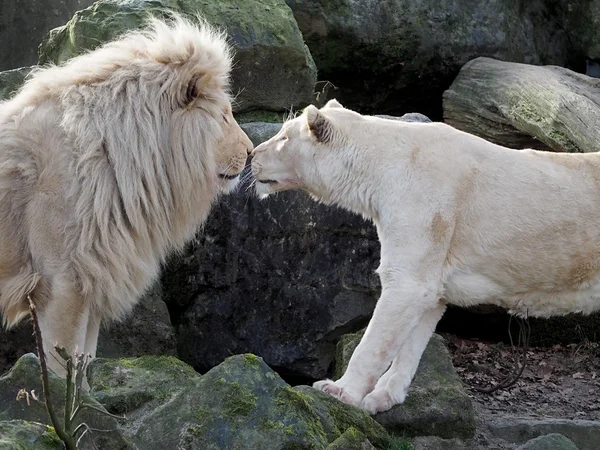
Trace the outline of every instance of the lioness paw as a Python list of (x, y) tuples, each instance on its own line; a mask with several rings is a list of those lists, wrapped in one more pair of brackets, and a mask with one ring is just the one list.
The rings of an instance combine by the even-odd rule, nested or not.
[(361, 403), (360, 407), (369, 412), (371, 415), (386, 411), (390, 409), (396, 404), (389, 394), (386, 389), (376, 389), (366, 396)]
[(342, 387), (338, 386), (336, 383), (331, 380), (327, 379), (313, 383), (313, 387), (329, 394), (337, 398), (343, 402), (355, 406), (360, 406), (360, 401), (355, 399), (355, 397), (348, 392)]

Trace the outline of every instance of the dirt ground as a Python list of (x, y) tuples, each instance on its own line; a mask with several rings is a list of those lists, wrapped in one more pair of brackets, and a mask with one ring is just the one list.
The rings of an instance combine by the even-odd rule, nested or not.
[(455, 368), (466, 386), (477, 410), (489, 418), (505, 416), (518, 416), (534, 418), (554, 418), (600, 420), (600, 344), (588, 342), (564, 346), (558, 345), (549, 348), (534, 347), (528, 349), (526, 367), (520, 379), (511, 387), (488, 394), (479, 392), (472, 387), (476, 386), (487, 388), (493, 386), (515, 370), (519, 353), (508, 345), (461, 338), (447, 334), (443, 334), (447, 340)]

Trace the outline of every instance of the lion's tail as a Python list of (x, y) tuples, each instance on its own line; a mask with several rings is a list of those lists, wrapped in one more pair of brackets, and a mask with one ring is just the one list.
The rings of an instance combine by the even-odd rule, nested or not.
[(28, 265), (24, 267), (20, 270), (19, 274), (11, 278), (3, 287), (0, 296), (0, 312), (2, 316), (2, 323), (5, 328), (9, 329), (19, 323), (25, 317), (29, 314), (29, 307), (28, 296), (34, 291), (41, 279), (41, 275), (33, 271), (32, 267)]

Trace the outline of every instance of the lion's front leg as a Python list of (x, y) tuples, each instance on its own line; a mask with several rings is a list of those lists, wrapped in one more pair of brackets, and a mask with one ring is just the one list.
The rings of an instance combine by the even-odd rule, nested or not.
[(437, 285), (430, 286), (417, 282), (405, 281), (402, 288), (394, 287), (385, 287), (364, 336), (352, 356), (347, 369), (343, 376), (336, 382), (329, 380), (316, 382), (313, 386), (318, 389), (325, 391), (347, 403), (359, 406), (367, 394), (372, 391), (378, 380), (390, 365), (394, 357), (399, 354), (401, 348), (420, 321), (424, 313), (437, 304), (439, 290)]

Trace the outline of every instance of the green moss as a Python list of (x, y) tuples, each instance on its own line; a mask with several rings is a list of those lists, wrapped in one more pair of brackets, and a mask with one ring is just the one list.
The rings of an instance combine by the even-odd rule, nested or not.
[(244, 354), (243, 356), (244, 362), (247, 367), (254, 368), (259, 368), (260, 366), (260, 358), (252, 354)]
[(60, 446), (61, 442), (60, 438), (56, 434), (54, 427), (46, 425), (46, 432), (39, 438), (40, 444), (45, 445), (50, 447), (55, 446)]
[(394, 439), (386, 449), (387, 450), (411, 450), (415, 449), (413, 444), (409, 439), (405, 438), (394, 438)]
[(258, 397), (249, 390), (244, 388), (237, 382), (228, 382), (223, 378), (219, 378), (217, 381), (221, 388), (226, 391), (224, 397), (224, 407), (223, 411), (226, 418), (234, 418), (241, 415), (245, 416), (251, 413), (256, 407)]
[[(282, 415), (284, 419), (292, 414), (299, 416), (302, 422), (305, 423), (309, 441), (314, 442), (320, 442), (327, 443), (326, 435), (318, 416), (312, 408), (313, 399), (310, 397), (286, 385), (278, 391), (275, 396), (275, 401), (278, 412)], [(292, 427), (286, 430), (286, 434), (292, 434), (296, 431)]]

